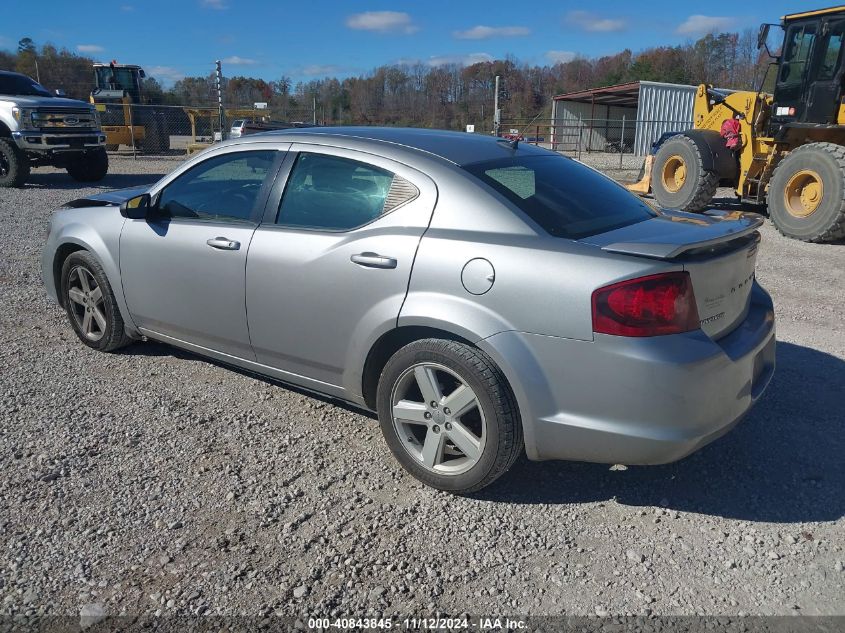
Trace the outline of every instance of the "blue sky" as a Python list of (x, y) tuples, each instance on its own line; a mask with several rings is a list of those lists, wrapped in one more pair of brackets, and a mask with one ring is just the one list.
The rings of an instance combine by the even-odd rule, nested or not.
[(512, 55), (525, 62), (539, 64), (568, 59), (575, 55), (598, 56), (629, 48), (635, 51), (652, 46), (678, 44), (693, 40), (711, 30), (734, 30), (758, 26), (762, 21), (776, 22), (781, 15), (829, 5), (825, 0), (813, 3), (790, 0), (747, 0), (743, 2), (683, 3), (676, 0), (581, 2), (498, 2), (494, 0), (430, 0), (423, 2), (336, 0), (297, 2), (250, 0), (41, 0), (7, 0), (0, 28), (0, 48), (14, 48), (21, 37), (30, 36), (38, 45), (48, 42), (106, 61), (138, 64), (168, 85), (183, 76), (208, 74), (216, 58), (224, 60), (224, 74), (256, 76), (271, 80), (286, 75), (299, 80), (364, 73), (382, 64), (418, 60), (431, 65), (454, 61), (468, 63)]

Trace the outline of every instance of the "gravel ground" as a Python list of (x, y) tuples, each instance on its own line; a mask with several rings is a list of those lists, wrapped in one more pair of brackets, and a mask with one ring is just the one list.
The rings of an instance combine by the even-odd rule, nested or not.
[[(845, 431), (845, 246), (790, 242), (766, 224), (757, 275), (775, 298), (779, 323), (778, 371), (768, 391), (744, 423), (727, 436), (679, 463), (659, 467), (613, 468), (594, 464), (519, 462), (507, 476), (474, 498), (459, 498), (425, 488), (403, 473), (390, 457), (375, 419), (159, 344), (138, 344), (112, 356), (97, 353), (78, 343), (61, 310), (47, 300), (40, 281), (39, 256), (50, 210), (68, 199), (96, 191), (73, 183), (63, 173), (38, 170), (25, 190), (0, 190), (2, 333), (0, 397), (0, 614), (135, 614), (174, 613), (311, 615), (472, 613), (477, 614), (845, 614)], [(178, 165), (178, 161), (116, 159), (102, 189), (151, 182)]]

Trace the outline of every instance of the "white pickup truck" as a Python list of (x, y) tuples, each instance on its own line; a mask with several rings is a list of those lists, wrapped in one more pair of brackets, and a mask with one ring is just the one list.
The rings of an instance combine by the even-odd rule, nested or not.
[(94, 182), (103, 179), (108, 171), (108, 159), (105, 149), (106, 135), (101, 129), (98, 115), (94, 106), (84, 102), (56, 96), (32, 79), (22, 74), (0, 71), (0, 187), (21, 187), (28, 179), (31, 167), (48, 165), (66, 169), (71, 177), (80, 182)]

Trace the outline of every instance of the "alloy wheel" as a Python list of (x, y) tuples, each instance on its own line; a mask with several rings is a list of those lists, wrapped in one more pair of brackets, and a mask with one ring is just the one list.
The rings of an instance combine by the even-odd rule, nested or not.
[(70, 302), (70, 308), (79, 329), (85, 338), (92, 341), (99, 341), (105, 334), (108, 324), (104, 309), (102, 289), (97, 283), (93, 274), (83, 266), (77, 266), (72, 269), (68, 278), (68, 298)]
[(487, 426), (483, 411), (476, 393), (456, 372), (442, 365), (434, 363), (420, 363), (408, 368), (395, 383), (391, 398), (391, 415), (394, 428), (403, 447), (415, 460), (428, 470), (439, 474), (456, 475), (467, 471), (477, 464), (483, 453), (487, 437)]

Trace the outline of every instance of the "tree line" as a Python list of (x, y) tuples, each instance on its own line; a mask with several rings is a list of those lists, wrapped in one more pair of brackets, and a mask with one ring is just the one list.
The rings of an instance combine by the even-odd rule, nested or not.
[[(227, 107), (248, 107), (257, 102), (267, 102), (273, 118), (289, 121), (310, 121), (313, 115), (323, 124), (400, 125), (459, 129), (472, 122), (478, 130), (492, 128), (495, 77), (499, 74), (503, 119), (526, 120), (549, 110), (553, 95), (638, 80), (697, 85), (703, 81), (725, 89), (757, 89), (770, 60), (756, 48), (756, 33), (751, 29), (738, 33), (712, 33), (684, 45), (649, 48), (634, 54), (629, 48), (613, 55), (594, 58), (581, 57), (548, 65), (529, 65), (511, 57), (466, 65), (450, 64), (433, 66), (422, 62), (381, 66), (368, 73), (342, 78), (328, 77), (295, 83), (285, 75), (274, 81), (235, 75), (224, 79), (224, 102)], [(46, 43), (39, 48), (30, 38), (23, 38), (15, 51), (0, 51), (0, 69), (14, 70), (38, 79), (49, 89), (62, 89), (71, 97), (87, 100), (93, 84), (92, 59)], [(153, 76), (144, 79), (143, 98), (148, 103), (201, 106), (217, 104), (214, 72), (206, 76), (186, 77), (165, 88)]]

